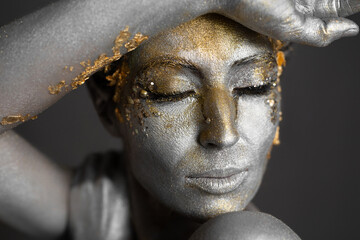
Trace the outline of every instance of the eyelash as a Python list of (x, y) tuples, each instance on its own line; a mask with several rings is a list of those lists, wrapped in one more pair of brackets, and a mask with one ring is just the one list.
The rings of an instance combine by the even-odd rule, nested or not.
[(148, 96), (147, 99), (149, 99), (155, 102), (162, 102), (175, 101), (179, 101), (191, 96), (195, 96), (196, 95), (195, 91), (186, 91), (188, 92), (169, 94), (171, 95), (166, 94), (162, 94), (150, 92), (148, 92)]
[[(148, 91), (148, 95), (146, 98), (154, 102), (173, 102), (182, 100), (188, 97), (195, 96), (197, 92), (193, 91), (181, 92), (182, 93), (167, 94), (153, 93), (155, 92)], [(267, 84), (265, 85), (257, 86), (253, 86), (242, 88), (234, 88), (233, 93), (235, 95), (238, 97), (244, 95), (263, 95), (267, 93), (271, 90), (271, 84)]]
[(249, 95), (263, 95), (267, 93), (271, 90), (271, 84), (267, 84), (265, 85), (257, 86), (253, 86), (242, 88), (234, 88), (233, 92), (236, 96)]

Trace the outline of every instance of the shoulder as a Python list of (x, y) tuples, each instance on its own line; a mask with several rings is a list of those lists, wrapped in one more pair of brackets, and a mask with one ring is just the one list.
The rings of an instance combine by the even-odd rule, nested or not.
[(226, 213), (210, 220), (200, 227), (192, 236), (189, 240), (210, 240), (214, 239), (249, 240), (255, 239), (274, 240), (282, 239), (291, 240), (300, 240), (300, 238), (284, 223), (271, 215), (260, 212), (241, 211), (239, 212)]
[(93, 154), (87, 158), (85, 162), (76, 170), (71, 188), (70, 199), (70, 231), (75, 239), (122, 239), (129, 234), (130, 230), (129, 202), (126, 183), (125, 172), (123, 165), (123, 159), (121, 154), (117, 152), (108, 152), (103, 154)]

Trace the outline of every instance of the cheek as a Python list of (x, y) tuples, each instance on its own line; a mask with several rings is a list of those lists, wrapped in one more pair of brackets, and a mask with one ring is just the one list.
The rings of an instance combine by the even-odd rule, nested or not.
[[(253, 162), (251, 163), (254, 167), (254, 182), (260, 183), (262, 175), (265, 170), (269, 151), (270, 151), (276, 131), (278, 124), (277, 117), (275, 123), (273, 120), (273, 109), (268, 102), (269, 96), (265, 96), (263, 97), (246, 97), (238, 99), (237, 120), (237, 126), (242, 137), (247, 144), (248, 153), (252, 155), (249, 159)], [(279, 116), (277, 112), (275, 116)]]
[(143, 174), (150, 171), (155, 172), (159, 175), (170, 177), (175, 177), (179, 174), (175, 167), (189, 150), (197, 142), (198, 124), (199, 121), (204, 121), (200, 110), (201, 108), (195, 99), (187, 98), (185, 100), (173, 103), (169, 103), (159, 104), (142, 102), (143, 108), (150, 113), (148, 117), (143, 119), (143, 124), (137, 123), (133, 123), (132, 128), (128, 127), (127, 135), (130, 136), (128, 147), (131, 152), (131, 164), (136, 172), (143, 168)]

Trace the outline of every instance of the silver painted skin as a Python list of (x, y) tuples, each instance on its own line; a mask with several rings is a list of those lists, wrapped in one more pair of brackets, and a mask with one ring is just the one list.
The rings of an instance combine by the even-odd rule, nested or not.
[[(177, 0), (159, 1), (151, 0), (145, 1), (85, 0), (62, 0), (13, 23), (1, 28), (0, 51), (0, 118), (13, 114), (26, 114), (37, 115), (65, 95), (51, 96), (45, 91), (49, 85), (55, 84), (64, 79), (68, 82), (82, 71), (78, 64), (85, 59), (96, 59), (100, 53), (110, 53), (113, 41), (120, 30), (129, 25), (132, 32), (141, 32), (150, 36), (206, 13), (215, 12), (225, 15), (253, 30), (278, 39), (319, 46), (324, 46), (341, 37), (352, 36), (358, 34), (358, 26), (351, 21), (343, 18), (359, 11), (360, 1), (356, 0), (317, 0), (275, 0), (203, 1)], [(60, 235), (66, 227), (68, 216), (69, 180), (70, 176), (69, 172), (53, 164), (44, 156), (10, 130), (13, 126), (0, 126), (0, 207), (0, 218), (14, 227), (31, 235), (55, 237)], [(75, 65), (74, 71), (66, 73), (62, 70), (65, 65)], [(163, 195), (162, 189), (157, 194)]]

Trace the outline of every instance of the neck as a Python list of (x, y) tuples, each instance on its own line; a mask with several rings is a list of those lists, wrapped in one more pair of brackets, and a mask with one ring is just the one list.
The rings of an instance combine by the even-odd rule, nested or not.
[(163, 240), (165, 239), (182, 240), (188, 239), (191, 235), (200, 225), (200, 224), (193, 221), (186, 217), (180, 215), (171, 210), (154, 199), (137, 181), (131, 174), (128, 174), (129, 189), (131, 205), (131, 214), (137, 236), (139, 240)]

